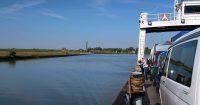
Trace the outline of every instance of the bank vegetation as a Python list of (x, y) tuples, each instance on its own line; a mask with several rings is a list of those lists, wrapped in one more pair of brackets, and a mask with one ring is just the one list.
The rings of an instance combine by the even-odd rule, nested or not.
[(63, 49), (61, 50), (57, 50), (41, 49), (0, 49), (0, 60), (13, 60), (22, 59), (37, 58), (53, 57), (60, 57), (69, 56), (73, 56), (84, 55), (88, 53), (77, 51), (71, 51)]

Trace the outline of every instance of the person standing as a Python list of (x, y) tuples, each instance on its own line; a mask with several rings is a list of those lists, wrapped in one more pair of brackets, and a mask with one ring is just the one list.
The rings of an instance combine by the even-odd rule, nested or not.
[(139, 60), (138, 63), (139, 67), (140, 66), (142, 74), (144, 74), (143, 64), (141, 60)]
[(147, 76), (148, 68), (147, 59), (143, 58), (142, 59), (143, 66), (144, 72), (144, 76), (145, 80), (147, 80)]

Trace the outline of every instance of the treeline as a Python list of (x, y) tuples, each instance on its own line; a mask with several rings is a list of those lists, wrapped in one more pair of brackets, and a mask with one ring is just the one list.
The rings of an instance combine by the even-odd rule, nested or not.
[[(138, 48), (130, 47), (124, 49), (122, 48), (106, 48), (97, 47), (93, 48), (88, 48), (87, 51), (88, 52), (96, 54), (137, 54), (138, 52)], [(145, 54), (150, 54), (150, 52), (151, 48), (150, 50), (147, 46), (145, 49)]]

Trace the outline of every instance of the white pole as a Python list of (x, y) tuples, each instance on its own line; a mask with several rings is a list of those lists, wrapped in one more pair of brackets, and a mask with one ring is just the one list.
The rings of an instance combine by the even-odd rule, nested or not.
[(146, 30), (144, 29), (140, 29), (139, 37), (139, 41), (138, 54), (138, 61), (142, 59), (144, 56), (145, 44)]

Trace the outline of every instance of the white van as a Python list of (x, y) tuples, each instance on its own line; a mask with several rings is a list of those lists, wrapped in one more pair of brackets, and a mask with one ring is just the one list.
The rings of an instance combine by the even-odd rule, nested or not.
[(160, 91), (161, 104), (164, 105), (200, 105), (200, 42), (200, 28), (197, 29), (188, 33), (183, 37), (182, 37), (172, 44), (169, 49), (168, 54), (165, 60), (164, 67), (164, 73), (162, 77), (161, 76), (160, 86), (159, 93)]
[(149, 57), (152, 61), (153, 63), (155, 61), (157, 64), (157, 59), (159, 54), (163, 52), (168, 51), (168, 49), (170, 45), (169, 43), (164, 43), (166, 44), (155, 44), (151, 50), (150, 55), (150, 57)]

